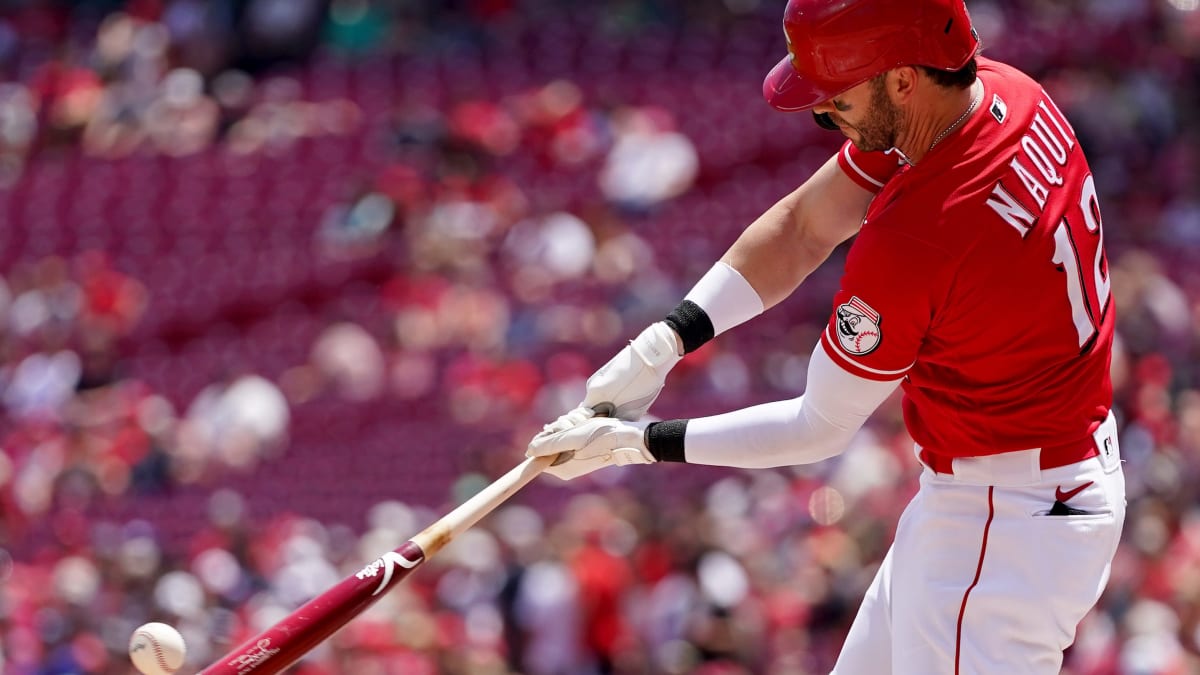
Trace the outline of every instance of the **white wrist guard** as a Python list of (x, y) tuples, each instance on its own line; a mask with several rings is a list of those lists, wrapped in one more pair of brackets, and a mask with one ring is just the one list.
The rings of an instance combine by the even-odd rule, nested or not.
[(743, 276), (730, 265), (719, 261), (699, 280), (685, 298), (700, 307), (707, 315), (712, 324), (714, 335), (719, 335), (729, 329), (761, 314), (764, 310), (763, 302), (757, 292)]
[(762, 313), (764, 308), (761, 298), (755, 290), (739, 272), (725, 262), (717, 262), (697, 283), (680, 304), (667, 318), (666, 322), (680, 336), (686, 354), (692, 352), (717, 335)]

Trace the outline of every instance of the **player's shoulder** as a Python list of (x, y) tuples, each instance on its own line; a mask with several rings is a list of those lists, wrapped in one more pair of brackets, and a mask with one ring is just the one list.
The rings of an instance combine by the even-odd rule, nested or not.
[(1041, 84), (1031, 76), (1015, 67), (1005, 63), (980, 57), (978, 61), (978, 77), (985, 85), (987, 92), (982, 107), (998, 125), (1003, 125), (1010, 118), (1018, 124), (1035, 114), (1038, 100), (1046, 94)]
[(899, 183), (893, 197), (896, 202), (895, 214), (899, 220), (913, 221), (913, 215), (920, 215), (919, 222), (938, 229), (940, 224), (955, 229), (964, 217), (984, 203), (980, 196), (990, 194), (996, 181), (1022, 168), (1021, 156), (1032, 153), (1034, 163), (1043, 164), (1043, 157), (1065, 161), (1061, 147), (1075, 147), (1073, 131), (1062, 113), (1037, 81), (1011, 65), (980, 57), (979, 62), (980, 96), (975, 113), (953, 137), (947, 139), (938, 152), (932, 152)]
[[(893, 246), (903, 242), (943, 251), (950, 261), (1015, 229), (1022, 233), (1032, 227), (1054, 186), (1062, 184), (1068, 162), (1086, 168), (1084, 159), (1073, 160), (1078, 145), (1068, 121), (1037, 81), (1012, 66), (982, 57), (979, 62), (981, 94), (975, 114), (959, 131), (915, 166), (904, 169), (880, 192), (870, 210), (861, 233), (890, 239)], [(979, 226), (989, 222), (997, 227)]]
[[(935, 171), (923, 172), (924, 179), (916, 182), (923, 191), (954, 193), (967, 185), (962, 178), (995, 168), (989, 160), (995, 155), (1000, 154), (1013, 142), (1017, 129), (1031, 113), (1043, 88), (1034, 79), (1011, 65), (980, 56), (977, 61), (979, 78), (983, 90), (976, 115), (961, 128), (956, 137), (946, 140), (942, 146), (958, 146), (954, 152), (929, 161), (939, 165)], [(906, 183), (906, 192), (912, 192), (914, 175), (907, 175), (902, 156), (889, 152), (861, 152), (847, 140), (838, 155), (838, 161), (846, 175), (865, 189), (879, 193), (894, 176), (905, 176), (899, 182)]]

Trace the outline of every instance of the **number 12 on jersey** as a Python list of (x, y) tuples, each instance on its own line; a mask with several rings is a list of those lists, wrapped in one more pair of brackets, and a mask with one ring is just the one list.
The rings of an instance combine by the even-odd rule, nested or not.
[[(1051, 260), (1065, 272), (1066, 289), (1080, 348), (1085, 350), (1097, 333), (1110, 299), (1110, 282), (1103, 247), (1102, 220), (1093, 176), (1089, 173), (1083, 184), (1079, 201), (1079, 213), (1065, 215), (1056, 227), (1054, 234), (1055, 249)], [(1095, 281), (1090, 286), (1084, 282), (1089, 275)], [(1081, 220), (1084, 231), (1076, 230)], [(1084, 237), (1095, 241), (1083, 241)]]

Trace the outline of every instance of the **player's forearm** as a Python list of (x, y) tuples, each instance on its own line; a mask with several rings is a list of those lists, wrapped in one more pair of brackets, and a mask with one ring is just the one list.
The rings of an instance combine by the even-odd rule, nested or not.
[(858, 377), (843, 370), (817, 345), (810, 362), (808, 383), (804, 397), (759, 405), (715, 416), (650, 424), (645, 435), (649, 452), (658, 460), (747, 468), (761, 468), (812, 463), (841, 453), (871, 414), (898, 386), (899, 381), (881, 382)]
[(667, 319), (667, 323), (679, 336), (685, 352), (693, 351), (709, 339), (752, 318), (790, 294), (803, 279), (825, 259), (836, 244), (818, 243), (818, 238), (806, 231), (799, 208), (801, 189), (777, 203), (750, 225), (730, 249), (696, 285)]
[[(858, 428), (840, 429), (832, 425), (809, 406), (805, 406), (802, 398), (792, 400), (777, 401), (714, 416), (652, 424), (647, 436), (651, 452), (658, 457), (667, 434), (679, 434), (682, 457), (659, 457), (689, 463), (754, 469), (814, 463), (836, 455), (844, 450)], [(671, 430), (671, 424), (683, 425)]]
[(741, 273), (758, 294), (765, 307), (771, 307), (792, 293), (801, 282), (827, 259), (834, 248), (858, 232), (873, 195), (849, 179), (838, 166), (836, 157), (832, 157), (798, 188), (775, 204), (747, 228), (721, 259)]
[(756, 291), (767, 309), (777, 304), (793, 292), (806, 277), (826, 260), (837, 243), (822, 243), (806, 233), (799, 211), (801, 198), (794, 194), (775, 204), (749, 226), (723, 256), (722, 261), (739, 271)]

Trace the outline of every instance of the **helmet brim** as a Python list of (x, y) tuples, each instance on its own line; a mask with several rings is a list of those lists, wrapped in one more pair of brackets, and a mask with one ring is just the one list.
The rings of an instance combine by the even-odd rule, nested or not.
[(792, 65), (791, 56), (785, 56), (768, 74), (763, 83), (763, 95), (767, 102), (775, 109), (786, 112), (806, 111), (837, 94), (829, 94), (821, 87), (801, 76)]

